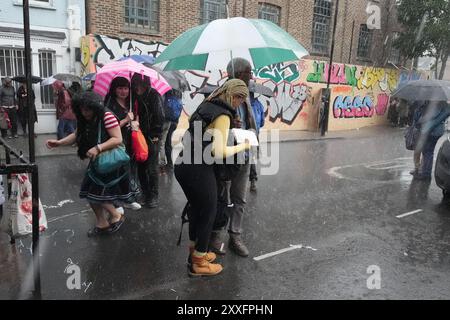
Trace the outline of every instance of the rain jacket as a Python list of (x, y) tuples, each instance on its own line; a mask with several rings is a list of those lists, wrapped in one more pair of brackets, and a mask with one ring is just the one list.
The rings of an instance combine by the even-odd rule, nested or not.
[(445, 131), (445, 121), (450, 115), (450, 106), (445, 102), (439, 102), (435, 103), (431, 102), (427, 107), (423, 115), (419, 120), (418, 123), (421, 124), (421, 132), (425, 135), (429, 135), (435, 137), (439, 137), (443, 135)]
[(8, 107), (15, 106), (16, 104), (15, 94), (15, 90), (14, 87), (10, 86), (11, 87), (2, 86), (0, 89), (0, 106)]

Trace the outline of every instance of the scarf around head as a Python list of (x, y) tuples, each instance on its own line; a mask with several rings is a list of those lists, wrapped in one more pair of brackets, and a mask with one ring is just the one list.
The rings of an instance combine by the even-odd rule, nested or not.
[(220, 87), (215, 90), (211, 94), (206, 100), (209, 101), (218, 98), (224, 101), (232, 107), (232, 102), (233, 96), (239, 95), (245, 98), (249, 95), (249, 91), (247, 86), (242, 80), (236, 79), (231, 79), (226, 82)]

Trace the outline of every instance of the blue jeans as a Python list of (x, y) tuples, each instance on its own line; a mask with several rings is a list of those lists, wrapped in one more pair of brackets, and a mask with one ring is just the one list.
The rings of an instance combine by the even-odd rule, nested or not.
[(421, 175), (429, 177), (431, 176), (433, 164), (434, 152), (435, 147), (440, 137), (432, 136), (430, 134), (425, 142), (422, 152), (423, 157), (421, 170), (420, 171)]
[(76, 120), (60, 119), (59, 120), (59, 121), (57, 129), (57, 137), (58, 139), (62, 139), (64, 138), (75, 131), (76, 127)]

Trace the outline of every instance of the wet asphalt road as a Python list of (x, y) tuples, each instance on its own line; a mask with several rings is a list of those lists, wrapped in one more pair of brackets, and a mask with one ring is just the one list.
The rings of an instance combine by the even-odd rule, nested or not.
[[(248, 194), (248, 207), (244, 238), (250, 250), (249, 258), (241, 258), (230, 252), (220, 260), (225, 268), (221, 275), (210, 278), (192, 279), (187, 276), (185, 263), (187, 256), (187, 225), (184, 230), (182, 246), (176, 247), (185, 197), (172, 174), (160, 176), (160, 208), (126, 212), (126, 220), (121, 230), (113, 236), (93, 239), (85, 235), (95, 220), (85, 201), (78, 199), (79, 187), (86, 164), (73, 155), (39, 158), (41, 200), (45, 206), (50, 228), (41, 236), (41, 270), (42, 294), (44, 299), (323, 299), (450, 299), (450, 207), (442, 201), (441, 191), (434, 183), (413, 181), (409, 173), (412, 168), (412, 153), (404, 149), (402, 131), (382, 131), (372, 137), (280, 143), (280, 171), (274, 176), (260, 176), (257, 194)], [(25, 298), (30, 284), (30, 238), (18, 240), (15, 246), (10, 246), (6, 234), (0, 234), (0, 299)], [(66, 285), (69, 275), (64, 272), (70, 261), (80, 267), (82, 288), (78, 290), (69, 290)], [(369, 277), (368, 268), (380, 270), (380, 289), (369, 289), (367, 283)], [(303, 246), (257, 261), (253, 258), (291, 247), (289, 245)], [(395, 217), (419, 209), (423, 210), (400, 218)]]

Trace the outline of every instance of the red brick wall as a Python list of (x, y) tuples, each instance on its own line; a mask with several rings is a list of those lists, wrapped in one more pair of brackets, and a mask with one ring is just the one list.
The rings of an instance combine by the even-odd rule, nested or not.
[[(124, 0), (87, 0), (88, 7), (87, 11), (88, 33), (95, 33), (115, 37), (139, 39), (148, 41), (152, 40), (170, 43), (174, 39), (181, 33), (192, 27), (197, 26), (200, 22), (200, 0), (160, 0), (159, 32), (153, 33), (149, 31), (143, 32), (128, 31), (124, 26), (123, 11)], [(384, 43), (386, 35), (401, 28), (396, 22), (395, 6), (388, 16), (388, 9), (395, 0), (381, 0), (371, 2), (381, 7), (381, 20), (382, 26), (381, 30), (374, 30), (371, 56), (369, 60), (363, 60), (356, 58), (360, 25), (367, 22), (368, 14), (365, 12), (368, 0), (340, 0), (338, 21), (336, 33), (335, 51), (334, 60), (338, 62), (356, 64), (362, 64), (382, 66), (389, 52), (390, 42), (385, 48)], [(259, 3), (264, 2), (281, 7), (281, 17), (280, 26), (286, 30), (313, 54), (311, 45), (313, 17), (314, 0), (229, 0), (229, 7), (230, 16), (244, 16), (250, 18), (257, 18)], [(308, 58), (326, 60), (328, 56), (312, 56)], [(355, 24), (351, 49), (352, 30), (353, 20)], [(331, 21), (330, 29), (332, 29), (333, 21)]]

